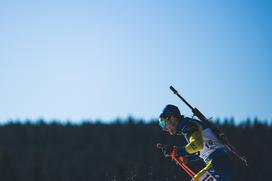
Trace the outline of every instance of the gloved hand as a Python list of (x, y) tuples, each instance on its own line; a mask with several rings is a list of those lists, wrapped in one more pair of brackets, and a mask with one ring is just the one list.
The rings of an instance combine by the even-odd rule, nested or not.
[(182, 161), (180, 162), (188, 163), (188, 159), (184, 156), (180, 154), (180, 149), (182, 149), (182, 147), (180, 147), (172, 146), (174, 147), (166, 146), (165, 147), (163, 150), (163, 153), (166, 158), (170, 158), (171, 157), (171, 153), (174, 151), (175, 151), (174, 154), (175, 157), (179, 159), (178, 160)]
[(174, 147), (167, 145), (163, 145), (159, 143), (157, 144), (157, 148), (161, 149), (165, 157), (167, 158), (171, 157), (171, 154), (174, 150), (174, 156), (178, 158), (180, 161), (185, 162), (187, 161), (186, 157), (185, 157), (180, 153), (183, 147), (179, 147), (173, 146)]
[(164, 156), (167, 158), (171, 157), (171, 154), (173, 150), (173, 148), (167, 145), (164, 145), (162, 149)]
[(186, 155), (185, 153), (184, 155), (184, 149), (185, 151), (184, 147), (176, 147), (176, 151), (175, 154), (177, 158), (178, 156), (178, 158), (181, 162), (188, 163), (188, 159)]

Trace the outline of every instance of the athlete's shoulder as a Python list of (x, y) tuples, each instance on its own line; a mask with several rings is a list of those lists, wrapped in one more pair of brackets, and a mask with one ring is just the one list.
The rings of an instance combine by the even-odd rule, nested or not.
[(204, 124), (199, 121), (198, 120), (187, 117), (183, 117), (182, 121), (183, 123), (183, 127), (182, 125), (181, 131), (182, 133), (188, 136), (197, 131), (201, 131), (206, 128)]

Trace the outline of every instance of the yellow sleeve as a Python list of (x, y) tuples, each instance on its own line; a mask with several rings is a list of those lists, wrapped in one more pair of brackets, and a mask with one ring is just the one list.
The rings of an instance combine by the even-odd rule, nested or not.
[(196, 131), (194, 132), (193, 132), (191, 136), (189, 138), (189, 143), (185, 146), (185, 150), (189, 153), (192, 154), (197, 152), (203, 149), (203, 141), (201, 131)]
[(212, 161), (211, 160), (207, 163), (206, 167), (205, 167), (194, 176), (194, 178), (195, 180), (199, 180), (201, 176), (205, 174), (212, 166)]

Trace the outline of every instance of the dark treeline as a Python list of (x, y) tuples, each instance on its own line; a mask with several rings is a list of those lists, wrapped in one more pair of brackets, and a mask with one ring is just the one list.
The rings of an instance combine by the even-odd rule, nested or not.
[[(190, 178), (173, 162), (164, 158), (161, 153), (155, 146), (158, 142), (166, 144), (170, 144), (181, 146), (185, 143), (182, 137), (166, 135), (155, 122), (146, 123), (129, 118), (129, 120), (123, 121), (118, 121), (111, 124), (106, 124), (85, 122), (79, 125), (75, 125), (70, 123), (62, 124), (56, 122), (48, 123), (41, 121), (37, 123), (15, 123), (13, 122), (0, 126), (0, 180), (3, 181), (113, 181), (145, 181), (190, 180)], [(266, 180), (271, 172), (270, 165), (272, 161), (270, 154), (272, 151), (272, 126), (266, 123), (257, 120), (253, 121), (248, 120), (238, 125), (234, 125), (234, 120), (230, 119), (221, 123), (217, 122), (228, 137), (231, 143), (247, 156), (250, 166), (245, 168), (238, 160), (237, 165), (238, 174), (235, 181), (247, 181)], [(190, 166), (196, 171), (202, 167), (203, 162), (190, 164)]]

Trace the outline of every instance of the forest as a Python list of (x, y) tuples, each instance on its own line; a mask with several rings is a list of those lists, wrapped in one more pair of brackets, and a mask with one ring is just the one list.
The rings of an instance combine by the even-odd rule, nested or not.
[[(42, 119), (34, 121), (10, 121), (0, 125), (0, 180), (3, 181), (169, 181), (176, 180), (185, 181), (190, 179), (183, 170), (172, 161), (164, 157), (162, 153), (156, 148), (156, 144), (160, 143), (179, 146), (184, 146), (185, 142), (184, 138), (180, 136), (171, 136), (161, 130), (156, 120), (149, 121), (137, 120), (132, 117), (126, 119), (113, 121), (107, 124), (102, 121), (83, 121), (79, 124), (68, 122), (64, 123), (60, 121), (46, 121)], [(214, 122), (226, 135), (231, 143), (236, 146), (239, 151), (246, 156), (249, 162), (249, 167), (244, 166), (239, 160), (235, 160), (237, 173), (234, 181), (246, 181), (267, 180), (270, 175), (272, 159), (269, 155), (272, 151), (272, 126), (270, 121), (260, 120), (256, 118), (238, 122), (234, 119), (216, 120)], [(196, 171), (200, 170), (204, 165), (201, 161), (188, 164), (192, 169)]]

